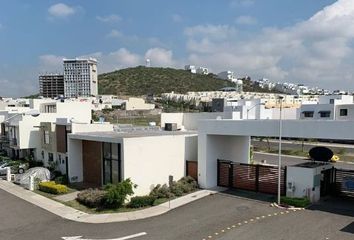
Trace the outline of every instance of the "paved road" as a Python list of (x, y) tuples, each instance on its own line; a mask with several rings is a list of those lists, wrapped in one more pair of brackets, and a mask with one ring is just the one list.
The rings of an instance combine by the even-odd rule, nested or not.
[[(59, 217), (0, 190), (0, 211), (3, 217), (0, 226), (0, 240), (7, 240), (58, 240), (65, 236), (82, 236), (88, 239), (99, 239), (116, 238), (143, 232), (147, 232), (146, 236), (136, 238), (137, 240), (158, 239), (168, 240), (183, 239), (200, 240), (208, 238), (229, 240), (234, 239), (244, 240), (255, 239), (267, 240), (314, 239), (345, 239), (353, 239), (354, 226), (350, 225), (354, 216), (354, 202), (346, 203), (332, 203), (332, 207), (322, 206), (309, 210), (280, 214), (281, 210), (270, 207), (268, 203), (238, 198), (232, 195), (216, 194), (191, 203), (160, 216), (143, 220), (129, 222), (102, 224), (90, 224), (73, 222)], [(243, 226), (238, 226), (239, 222)]]
[(214, 231), (222, 226), (247, 219), (255, 215), (264, 214), (275, 211), (275, 209), (270, 207), (265, 203), (261, 203), (218, 194), (201, 199), (157, 217), (130, 222), (102, 224), (91, 224), (72, 222), (61, 218), (11, 195), (4, 191), (0, 190), (0, 210), (2, 217), (0, 228), (0, 240), (21, 240), (25, 239), (34, 240), (57, 240), (64, 236), (83, 236), (90, 239), (98, 239), (117, 238), (141, 232), (147, 232), (146, 236), (137, 238), (138, 240), (155, 239), (164, 239), (168, 240), (177, 239), (202, 239), (208, 235), (210, 231)]
[[(266, 160), (266, 163), (271, 164), (277, 165), (278, 163), (278, 155), (274, 154), (260, 153), (256, 152), (255, 154), (254, 152), (254, 160), (257, 162), (261, 162), (262, 160)], [(298, 157), (294, 157), (286, 155), (282, 155), (282, 165), (288, 166), (289, 165), (293, 165), (306, 162), (310, 160), (307, 159)], [(338, 163), (333, 163), (334, 166), (338, 168), (354, 170), (354, 164), (343, 162), (336, 162)]]
[(335, 199), (335, 201), (331, 201), (328, 203), (322, 203), (322, 205), (315, 205), (308, 210), (300, 211), (290, 214), (285, 214), (266, 218), (261, 221), (256, 221), (251, 224), (247, 224), (242, 227), (233, 229), (222, 234), (220, 239), (225, 240), (248, 240), (252, 239), (263, 240), (268, 240), (272, 239), (277, 240), (297, 240), (301, 239), (312, 240), (350, 240), (354, 239), (354, 202), (350, 201)]

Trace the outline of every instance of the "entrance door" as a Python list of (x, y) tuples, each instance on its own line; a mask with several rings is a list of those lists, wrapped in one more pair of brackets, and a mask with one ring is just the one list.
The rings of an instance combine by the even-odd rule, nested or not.
[(331, 192), (334, 180), (333, 182), (333, 169), (328, 169), (321, 172), (321, 180), (320, 191), (320, 195), (321, 197), (326, 196), (330, 194), (331, 194)]

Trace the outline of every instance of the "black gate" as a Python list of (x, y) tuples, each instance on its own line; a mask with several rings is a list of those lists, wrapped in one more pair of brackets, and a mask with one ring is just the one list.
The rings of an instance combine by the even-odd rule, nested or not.
[(335, 168), (334, 171), (334, 185), (335, 183), (334, 190), (334, 194), (338, 196), (343, 196), (354, 197), (354, 170), (340, 169)]
[[(237, 163), (230, 161), (218, 160), (217, 171), (217, 182), (218, 186), (227, 187), (258, 192), (272, 194), (277, 194), (278, 190), (278, 167), (274, 166), (261, 165), (257, 164), (251, 164)], [(285, 196), (286, 180), (286, 168), (281, 168), (281, 194)]]

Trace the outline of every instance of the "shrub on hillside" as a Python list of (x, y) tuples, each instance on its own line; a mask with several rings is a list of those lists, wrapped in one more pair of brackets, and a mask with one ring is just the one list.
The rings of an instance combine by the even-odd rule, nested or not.
[(67, 186), (61, 184), (57, 184), (53, 181), (49, 181), (47, 182), (43, 182), (39, 183), (39, 190), (45, 192), (53, 194), (63, 194), (68, 192), (68, 190)]
[(134, 193), (133, 189), (137, 186), (133, 184), (130, 179), (127, 179), (123, 181), (116, 184), (110, 184), (106, 185), (104, 189), (106, 192), (104, 199), (104, 203), (106, 207), (113, 208), (118, 208), (122, 207), (128, 195), (129, 196), (134, 194)]
[(154, 203), (156, 199), (156, 197), (152, 196), (135, 196), (137, 197), (132, 197), (128, 205), (128, 207), (133, 208), (139, 208), (147, 206), (152, 206)]
[(102, 207), (103, 202), (106, 192), (102, 190), (89, 188), (91, 189), (82, 190), (80, 193), (78, 193), (76, 200), (80, 203), (86, 206), (91, 208), (95, 208)]

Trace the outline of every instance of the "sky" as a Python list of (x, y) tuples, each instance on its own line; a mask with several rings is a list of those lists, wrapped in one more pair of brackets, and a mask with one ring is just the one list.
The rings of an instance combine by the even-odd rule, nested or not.
[(354, 72), (354, 0), (194, 0), (151, 0), (147, 1), (137, 0), (74, 0), (66, 1), (38, 0), (34, 1), (14, 0), (0, 0), (0, 96), (22, 96), (38, 92), (38, 75), (47, 72), (62, 72), (62, 58), (93, 57), (98, 59), (98, 69), (99, 73), (145, 64), (147, 58), (151, 59), (151, 66), (182, 68), (186, 64), (208, 67), (211, 72), (216, 73), (227, 70), (234, 71), (237, 76), (250, 76), (254, 79), (267, 78), (275, 82), (293, 82), (330, 89), (354, 90), (353, 84)]

